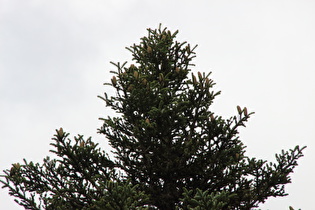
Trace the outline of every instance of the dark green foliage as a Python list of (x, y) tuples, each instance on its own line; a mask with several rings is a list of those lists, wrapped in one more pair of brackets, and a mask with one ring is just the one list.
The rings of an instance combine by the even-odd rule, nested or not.
[(230, 207), (229, 204), (231, 197), (235, 196), (235, 194), (231, 194), (225, 191), (215, 193), (213, 192), (209, 194), (209, 190), (203, 191), (197, 188), (196, 193), (197, 194), (193, 195), (192, 196), (193, 190), (188, 191), (186, 188), (184, 188), (183, 199), (179, 199), (182, 201), (181, 208), (177, 208), (179, 209), (183, 209), (200, 210), (204, 209), (219, 210), (226, 208), (231, 209), (231, 205)]
[(208, 192), (213, 196), (222, 192), (230, 199), (222, 209), (250, 209), (271, 196), (285, 196), (283, 186), (290, 182), (289, 175), (296, 164), (296, 160), (302, 156), (301, 149), (297, 147), (289, 153), (283, 153), (277, 157), (278, 164), (268, 164), (262, 160), (251, 159), (245, 156), (244, 146), (238, 136), (238, 130), (248, 119), (253, 114), (248, 112), (246, 108), (242, 109), (238, 106), (238, 115), (226, 120), (214, 115), (210, 107), (214, 99), (220, 93), (212, 91), (214, 83), (209, 77), (210, 74), (200, 73), (190, 75), (191, 60), (195, 57), (194, 48), (188, 44), (174, 41), (178, 31), (174, 33), (160, 28), (156, 30), (148, 29), (148, 36), (142, 38), (140, 44), (136, 44), (127, 49), (132, 53), (134, 63), (129, 66), (120, 63), (114, 64), (118, 70), (114, 72), (111, 85), (116, 89), (117, 95), (109, 97), (106, 93), (104, 99), (106, 104), (122, 115), (118, 117), (104, 119), (104, 125), (100, 130), (108, 139), (115, 152), (119, 166), (126, 174), (133, 184), (138, 184), (147, 194), (151, 195), (151, 203), (161, 209), (174, 209), (180, 202), (184, 189), (198, 193), (197, 189)]
[(0, 180), (9, 190), (10, 195), (17, 197), (16, 202), (28, 209), (49, 209), (53, 210), (74, 209), (105, 209), (122, 209), (140, 209), (145, 203), (148, 198), (144, 193), (138, 190), (136, 186), (131, 186), (129, 182), (120, 179), (114, 169), (115, 164), (109, 160), (106, 154), (102, 151), (89, 139), (85, 141), (82, 136), (75, 137), (74, 142), (67, 139), (69, 134), (65, 133), (60, 129), (55, 136), (54, 141), (51, 145), (56, 148), (50, 152), (57, 154), (58, 158), (52, 160), (48, 157), (45, 158), (42, 165), (24, 160), (23, 166), (18, 163), (13, 165), (11, 169), (5, 171), (5, 181)]
[(43, 165), (30, 163), (25, 160), (23, 165), (13, 164), (12, 170), (6, 170), (3, 183), (5, 188), (9, 188), (9, 193), (18, 198), (17, 202), (26, 208), (33, 209), (156, 209), (250, 209), (265, 201), (268, 197), (285, 196), (284, 185), (291, 182), (290, 176), (304, 148), (296, 147), (292, 150), (276, 155), (276, 163), (271, 163), (246, 156), (244, 146), (238, 136), (239, 128), (244, 126), (253, 113), (249, 113), (246, 108), (237, 107), (237, 115), (227, 119), (215, 115), (211, 109), (212, 102), (220, 92), (213, 92), (214, 81), (210, 79), (210, 73), (191, 73), (192, 60), (195, 56), (195, 48), (185, 42), (181, 43), (175, 40), (177, 32), (173, 33), (160, 27), (156, 30), (148, 29), (148, 36), (142, 38), (140, 43), (127, 48), (132, 54), (134, 63), (129, 66), (125, 63), (113, 63), (116, 69), (109, 85), (116, 90), (116, 95), (100, 97), (105, 101), (107, 106), (115, 110), (119, 116), (102, 118), (104, 124), (99, 130), (108, 140), (116, 155), (115, 160), (111, 160), (89, 139), (84, 141), (82, 135), (70, 141), (62, 130), (58, 130), (52, 145), (56, 149), (51, 151), (57, 155), (58, 159), (45, 158)]

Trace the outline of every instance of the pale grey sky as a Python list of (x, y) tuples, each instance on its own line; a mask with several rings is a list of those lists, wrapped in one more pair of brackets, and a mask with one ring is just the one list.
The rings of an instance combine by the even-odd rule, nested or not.
[[(16, 0), (0, 0), (0, 133), (0, 171), (10, 168), (12, 163), (21, 162), (23, 158), (39, 162), (48, 154), (49, 144), (56, 128), (62, 127), (73, 136), (79, 133), (92, 137), (106, 148), (105, 138), (95, 132), (102, 125), (98, 118), (112, 114), (96, 96), (102, 94), (106, 88), (102, 84), (110, 80), (109, 71), (114, 69), (108, 62), (130, 60), (131, 56), (124, 48), (133, 44), (146, 34), (146, 28), (156, 28), (160, 22), (171, 30), (179, 30), (179, 40), (198, 45), (194, 71), (213, 72), (212, 77), (217, 84), (215, 89), (223, 91), (215, 102), (213, 108), (218, 114), (228, 117), (237, 113), (236, 105), (245, 106), (256, 113), (240, 133), (241, 138), (247, 146), (247, 155), (273, 161), (275, 153), (292, 148), (297, 144), (309, 146), (291, 178), (293, 183), (286, 187), (289, 197), (270, 199), (259, 208), (274, 210), (287, 210), (289, 205), (306, 210), (313, 208), (313, 191), (315, 184), (313, 180), (315, 153), (314, 147), (315, 113), (315, 1), (311, 0), (194, 0), (158, 0), (154, 1), (142, 0), (50, 0), (45, 1), (37, 0), (20, 1)], [(8, 194), (6, 190), (0, 189), (0, 209), (16, 210), (21, 209)]]

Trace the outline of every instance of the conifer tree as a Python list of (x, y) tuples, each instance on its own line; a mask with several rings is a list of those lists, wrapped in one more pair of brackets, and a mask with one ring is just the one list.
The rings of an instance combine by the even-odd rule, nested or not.
[(51, 152), (58, 156), (54, 159), (46, 157), (42, 164), (25, 161), (13, 164), (11, 169), (5, 170), (0, 181), (4, 188), (8, 188), (10, 195), (15, 196), (18, 203), (28, 209), (199, 209), (250, 209), (257, 206), (268, 198), (287, 195), (283, 187), (291, 182), (290, 175), (297, 164), (297, 160), (303, 156), (302, 151), (305, 147), (296, 146), (295, 148), (276, 155), (276, 163), (270, 163), (266, 161), (246, 156), (245, 147), (239, 137), (239, 128), (244, 126), (253, 113), (244, 108), (236, 107), (236, 115), (226, 119), (216, 115), (211, 108), (214, 99), (221, 93), (213, 91), (214, 82), (210, 77), (210, 73), (192, 73), (195, 46), (191, 46), (185, 42), (176, 41), (177, 31), (173, 33), (160, 26), (157, 30), (148, 29), (148, 35), (142, 38), (139, 44), (135, 44), (127, 49), (132, 53), (132, 65), (113, 63), (116, 69), (108, 85), (116, 90), (115, 96), (106, 94), (102, 98), (108, 106), (119, 114), (115, 117), (108, 116), (100, 119), (104, 122), (98, 133), (104, 134), (112, 147), (116, 158), (111, 160), (105, 152), (100, 150), (91, 138), (84, 140), (83, 136), (75, 137), (73, 141), (68, 138), (69, 134), (59, 129), (53, 140)]
[(175, 40), (178, 30), (174, 33), (160, 26), (157, 30), (148, 29), (148, 36), (142, 38), (140, 44), (135, 44), (127, 49), (131, 52), (133, 63), (129, 66), (125, 63), (113, 63), (117, 69), (113, 74), (110, 85), (116, 89), (116, 95), (111, 97), (106, 94), (103, 98), (107, 105), (120, 113), (119, 117), (103, 119), (105, 124), (99, 131), (107, 137), (116, 154), (119, 166), (126, 174), (133, 184), (139, 185), (147, 194), (151, 195), (151, 203), (161, 209), (173, 209), (177, 206), (188, 206), (186, 200), (181, 200), (183, 193), (187, 196), (200, 192), (208, 192), (211, 199), (216, 196), (225, 198), (225, 204), (218, 209), (249, 209), (256, 206), (271, 196), (285, 196), (284, 185), (290, 182), (289, 175), (297, 164), (296, 160), (302, 156), (302, 150), (298, 146), (292, 150), (277, 155), (277, 163), (269, 163), (265, 161), (247, 157), (245, 153), (245, 148), (238, 135), (238, 129), (243, 126), (252, 114), (246, 108), (237, 107), (237, 115), (228, 119), (224, 119), (212, 112), (211, 106), (215, 97), (221, 93), (213, 91), (214, 82), (209, 77), (211, 73), (191, 73), (192, 60), (195, 56), (195, 48), (184, 42), (179, 42)]

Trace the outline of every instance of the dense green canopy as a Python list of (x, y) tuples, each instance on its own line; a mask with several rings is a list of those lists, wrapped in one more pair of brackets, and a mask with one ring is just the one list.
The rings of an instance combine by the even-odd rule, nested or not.
[(115, 117), (107, 116), (102, 119), (104, 123), (98, 132), (104, 135), (112, 147), (115, 155), (115, 159), (110, 159), (106, 153), (98, 148), (91, 139), (84, 140), (83, 136), (76, 137), (71, 141), (62, 129), (57, 130), (51, 152), (57, 155), (56, 159), (45, 158), (43, 164), (29, 162), (25, 160), (23, 164), (15, 163), (10, 170), (4, 171), (3, 187), (8, 188), (10, 194), (16, 197), (19, 204), (29, 209), (181, 209), (250, 209), (265, 201), (269, 197), (286, 196), (284, 186), (291, 182), (290, 175), (302, 154), (303, 149), (298, 146), (291, 150), (282, 152), (276, 156), (276, 163), (270, 163), (266, 161), (246, 156), (245, 147), (239, 137), (238, 131), (252, 115), (246, 108), (236, 107), (237, 115), (227, 119), (216, 115), (211, 108), (213, 101), (221, 92), (213, 92), (214, 81), (210, 78), (210, 73), (193, 73), (191, 69), (196, 47), (176, 40), (177, 31), (173, 33), (160, 26), (157, 30), (148, 29), (148, 35), (142, 38), (139, 44), (135, 44), (128, 48), (132, 55), (133, 60), (131, 65), (116, 63), (111, 82), (106, 84), (117, 90), (114, 95), (105, 94), (102, 98), (108, 106), (119, 114)]

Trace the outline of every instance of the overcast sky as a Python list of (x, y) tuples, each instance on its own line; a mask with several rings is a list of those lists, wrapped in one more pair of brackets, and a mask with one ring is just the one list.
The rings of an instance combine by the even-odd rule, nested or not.
[[(156, 28), (161, 23), (173, 31), (179, 29), (178, 40), (198, 45), (194, 71), (213, 72), (212, 77), (217, 84), (215, 90), (222, 90), (222, 94), (215, 101), (213, 109), (217, 114), (227, 117), (237, 114), (236, 105), (245, 106), (256, 113), (249, 121), (246, 128), (242, 129), (240, 135), (247, 148), (247, 155), (273, 161), (275, 153), (292, 148), (296, 145), (309, 146), (292, 176), (292, 183), (286, 186), (289, 196), (283, 198), (269, 199), (260, 209), (287, 210), (289, 205), (306, 210), (314, 208), (315, 136), (315, 0), (196, 0), (192, 1), (180, 0), (50, 0), (0, 0), (0, 170), (9, 169), (12, 163), (21, 162), (23, 158), (39, 162), (49, 154), (51, 139), (57, 128), (62, 127), (72, 135), (81, 134), (91, 136), (106, 149), (106, 139), (96, 133), (102, 122), (97, 119), (112, 114), (98, 97), (107, 89), (101, 84), (111, 81), (109, 71), (115, 69), (108, 62), (130, 60), (131, 56), (124, 48), (131, 45), (147, 34), (146, 28)], [(22, 210), (7, 193), (7, 190), (0, 189), (0, 209)]]

